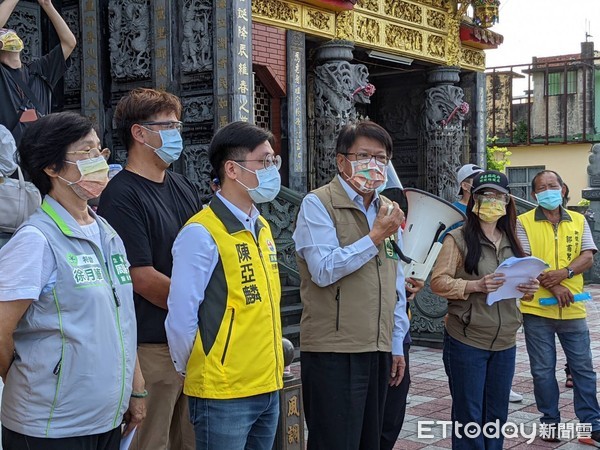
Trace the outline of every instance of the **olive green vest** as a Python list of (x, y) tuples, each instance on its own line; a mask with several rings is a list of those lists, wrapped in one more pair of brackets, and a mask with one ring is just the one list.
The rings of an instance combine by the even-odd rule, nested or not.
[[(299, 255), (297, 259), (301, 277), (301, 298), (304, 306), (300, 328), (300, 347), (302, 351), (355, 353), (377, 351), (390, 352), (394, 322), (394, 311), (397, 299), (396, 284), (398, 261), (394, 255), (386, 254), (386, 244), (380, 244), (378, 255), (366, 263), (362, 268), (326, 287), (319, 287), (312, 280), (306, 263)], [(312, 192), (319, 198), (332, 219), (340, 246), (344, 247), (354, 243), (370, 232), (366, 216), (350, 199), (336, 176), (331, 183)], [(389, 204), (390, 200), (380, 196), (382, 205)]]

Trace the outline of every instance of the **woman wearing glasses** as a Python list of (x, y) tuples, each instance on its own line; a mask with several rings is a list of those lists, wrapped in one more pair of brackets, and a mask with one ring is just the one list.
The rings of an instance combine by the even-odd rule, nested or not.
[(136, 328), (131, 281), (123, 243), (107, 222), (92, 212), (86, 202), (100, 195), (108, 181), (107, 149), (103, 149), (89, 119), (71, 112), (46, 115), (32, 123), (24, 133), (19, 149), (22, 165), (44, 197), (43, 203), (0, 251), (0, 372), (5, 384), (1, 407), (2, 443), (4, 449), (118, 449), (121, 438), (121, 423), (126, 422), (126, 432), (130, 432), (144, 418), (144, 382), (136, 360)]
[[(486, 302), (487, 294), (495, 291), (504, 284), (503, 274), (495, 272), (499, 264), (507, 258), (525, 256), (516, 235), (516, 214), (514, 201), (510, 195), (506, 175), (495, 171), (485, 171), (476, 175), (467, 208), (465, 224), (447, 235), (432, 274), (431, 288), (434, 293), (448, 299), (448, 313), (446, 322), (443, 358), (452, 397), (452, 418), (453, 424), (452, 449), (502, 449), (503, 437), (499, 429), (507, 420), (509, 397), (515, 365), (516, 345), (516, 333), (522, 321), (515, 298), (505, 299), (488, 306)], [(523, 299), (530, 299), (540, 285), (535, 278), (526, 283), (518, 285), (518, 290), (523, 293)], [(486, 437), (480, 430), (487, 424), (494, 424), (499, 432), (493, 437)], [(493, 436), (494, 430), (488, 431), (487, 436)]]

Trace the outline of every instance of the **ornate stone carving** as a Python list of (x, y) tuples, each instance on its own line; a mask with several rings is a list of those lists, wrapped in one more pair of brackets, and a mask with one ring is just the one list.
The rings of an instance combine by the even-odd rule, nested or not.
[(182, 69), (184, 73), (193, 73), (212, 69), (213, 60), (212, 55), (212, 2), (209, 0), (185, 0), (183, 4), (183, 31), (182, 52)]
[(183, 120), (187, 123), (211, 122), (214, 118), (213, 103), (213, 96), (198, 96), (196, 97), (182, 99), (183, 111)]
[(429, 35), (427, 42), (427, 52), (431, 55), (440, 58), (444, 58), (446, 53), (445, 48), (445, 40), (443, 37), (435, 35)]
[(379, 22), (373, 18), (363, 17), (361, 16), (357, 18), (357, 37), (364, 42), (373, 43), (378, 43), (379, 41), (380, 29)]
[(307, 25), (309, 28), (322, 29), (327, 29), (331, 28), (331, 20), (333, 16), (325, 14), (317, 10), (313, 10), (309, 9), (307, 12)]
[(384, 7), (385, 14), (402, 20), (417, 24), (421, 24), (423, 16), (422, 12), (422, 8), (418, 5), (399, 0), (385, 0)]
[(18, 35), (24, 42), (24, 48), (21, 53), (21, 61), (26, 64), (42, 56), (40, 37), (40, 11), (37, 4), (33, 5), (21, 1), (10, 16), (5, 27), (15, 30)]
[(600, 187), (600, 144), (597, 143), (592, 146), (590, 155), (588, 159), (590, 164), (587, 167), (587, 173), (590, 178), (590, 187)]
[(149, 36), (150, 22), (149, 6), (146, 0), (110, 0), (108, 5), (109, 17), (108, 23), (109, 27), (109, 46), (112, 77), (118, 80), (137, 80), (151, 77), (151, 66)]
[[(64, 75), (65, 91), (80, 91), (81, 87), (81, 46), (77, 45), (70, 56), (70, 65)], [(79, 13), (79, 9), (76, 5), (69, 7), (63, 8), (62, 15), (65, 21), (75, 36), (78, 42), (81, 42), (81, 34)]]
[(452, 0), (420, 0), (420, 3), (425, 5), (447, 10)]
[[(295, 220), (299, 210), (301, 197), (296, 201), (292, 202), (282, 191), (272, 202), (263, 203), (259, 205), (260, 212), (268, 221), (270, 225), (272, 234), (276, 244), (278, 258), (278, 262), (286, 266), (286, 268), (298, 271), (296, 259), (295, 245), (292, 239), (292, 235), (295, 228)], [(297, 283), (290, 283), (291, 286)]]
[(427, 25), (437, 30), (442, 31), (446, 30), (447, 25), (446, 14), (432, 9), (427, 9)]
[(416, 297), (411, 303), (411, 310), (412, 314), (411, 325), (411, 332), (437, 334), (441, 337), (444, 329), (443, 318), (447, 312), (447, 301), (431, 292), (428, 279), (425, 287), (418, 293)]
[(450, 84), (458, 78), (459, 69), (446, 67), (432, 70), (430, 74), (430, 80), (435, 80), (439, 85), (426, 90), (424, 108), (422, 119), (421, 138), (424, 146), (425, 184), (425, 189), (449, 201), (453, 201), (455, 196), (456, 184), (455, 176), (456, 170), (461, 164), (463, 137), (463, 122), (468, 111), (468, 106), (464, 101), (464, 93), (462, 89)]
[(423, 37), (420, 31), (391, 24), (386, 24), (386, 35), (385, 40), (387, 45), (394, 48), (415, 52), (422, 53), (423, 49)]
[(210, 178), (210, 174), (212, 167), (208, 158), (208, 152), (209, 144), (190, 144), (185, 146), (182, 155), (184, 171), (184, 175), (197, 186), (204, 200), (207, 201), (213, 194), (209, 184)]
[(353, 96), (358, 87), (364, 87), (368, 82), (368, 69), (362, 64), (355, 65), (351, 64), (353, 43), (345, 41), (333, 41), (320, 47), (317, 57), (323, 63), (315, 68), (314, 106), (315, 116), (315, 148), (316, 182), (318, 186), (326, 184), (336, 172), (335, 161), (335, 145), (338, 133), (342, 126), (357, 119), (355, 103), (369, 103), (368, 96), (362, 91)]
[(299, 7), (293, 4), (277, 0), (254, 0), (252, 3), (252, 13), (271, 18), (277, 20), (286, 22), (299, 23), (300, 21), (300, 11)]
[(343, 11), (336, 14), (336, 26), (335, 35), (337, 39), (350, 40), (350, 41), (354, 40), (354, 15), (353, 11)]
[(359, 0), (357, 4), (357, 7), (366, 9), (375, 12), (377, 12), (379, 8), (378, 4), (378, 0)]

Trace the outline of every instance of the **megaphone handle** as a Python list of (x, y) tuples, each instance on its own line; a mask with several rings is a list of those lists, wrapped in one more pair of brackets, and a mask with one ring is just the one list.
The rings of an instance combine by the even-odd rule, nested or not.
[(412, 261), (412, 259), (403, 254), (403, 253), (395, 241), (392, 235), (391, 237), (390, 235), (389, 239), (393, 249), (400, 259), (407, 264), (410, 264)]

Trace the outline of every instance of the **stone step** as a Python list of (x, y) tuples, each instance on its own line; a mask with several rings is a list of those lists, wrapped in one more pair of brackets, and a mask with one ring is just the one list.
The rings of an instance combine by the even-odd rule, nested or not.
[(281, 306), (292, 305), (301, 303), (299, 291), (299, 287), (293, 286), (282, 286)]
[(303, 306), (299, 303), (289, 305), (285, 305), (281, 307), (281, 316), (282, 326), (292, 325), (299, 324), (302, 312)]

